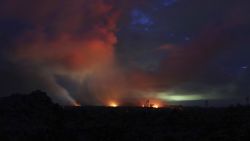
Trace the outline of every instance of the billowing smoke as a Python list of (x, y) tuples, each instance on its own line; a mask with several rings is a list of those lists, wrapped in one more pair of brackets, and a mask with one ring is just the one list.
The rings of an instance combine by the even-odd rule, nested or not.
[[(14, 64), (21, 70), (20, 75), (25, 76), (27, 84), (30, 89), (39, 88), (46, 90), (54, 100), (60, 103), (75, 105), (79, 102), (84, 104), (105, 105), (113, 101), (119, 101), (124, 103), (128, 103), (142, 99), (155, 99), (154, 92), (164, 90), (175, 86), (192, 78), (208, 64), (219, 53), (231, 43), (231, 30), (237, 25), (245, 22), (245, 17), (233, 16), (238, 18), (228, 18), (218, 25), (208, 24), (214, 26), (205, 26), (200, 33), (187, 44), (177, 45), (172, 46), (164, 45), (160, 49), (161, 52), (165, 52), (166, 56), (161, 62), (158, 71), (153, 72), (149, 72), (139, 69), (133, 69), (127, 70), (118, 62), (115, 49), (118, 40), (116, 35), (120, 19), (132, 6), (137, 3), (132, 0), (36, 0), (5, 0), (1, 1), (0, 12), (1, 19), (13, 19), (22, 21), (26, 27), (25, 31), (21, 32), (16, 38), (11, 47), (7, 49), (9, 53), (4, 53), (10, 62)], [(158, 51), (160, 47), (156, 47)], [(138, 1), (143, 3), (143, 0)]]
[[(129, 7), (129, 2), (118, 2), (113, 0), (109, 1), (101, 0), (75, 0), (71, 1), (63, 0), (45, 0), (37, 1), (27, 0), (23, 1), (13, 0), (8, 1), (4, 1), (2, 5), (2, 16), (19, 18), (32, 25), (30, 28), (20, 35), (16, 40), (15, 47), (10, 49), (9, 58), (14, 62), (18, 64), (22, 64), (22, 67), (29, 68), (37, 72), (33, 75), (39, 75), (43, 74), (43, 80), (46, 88), (50, 93), (54, 93), (57, 95), (52, 95), (58, 102), (76, 104), (78, 101), (90, 104), (104, 103), (109, 99), (118, 99), (119, 95), (124, 92), (124, 79), (115, 61), (114, 46), (117, 42), (115, 33), (117, 29), (118, 20), (124, 10)], [(74, 93), (71, 93), (57, 81), (57, 76), (67, 81), (72, 80), (77, 87), (74, 89)], [(88, 91), (92, 96), (87, 100), (85, 96)], [(76, 101), (75, 98), (81, 98)]]

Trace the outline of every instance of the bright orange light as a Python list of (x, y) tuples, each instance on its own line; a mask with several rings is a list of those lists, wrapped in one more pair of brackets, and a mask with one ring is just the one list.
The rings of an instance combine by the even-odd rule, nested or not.
[(155, 104), (151, 107), (155, 108), (159, 108), (159, 105)]
[(111, 107), (118, 107), (118, 104), (114, 102), (112, 102), (108, 105)]

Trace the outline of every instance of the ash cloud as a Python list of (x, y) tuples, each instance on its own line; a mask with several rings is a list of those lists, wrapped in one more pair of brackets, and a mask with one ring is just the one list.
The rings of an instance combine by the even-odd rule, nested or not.
[[(0, 62), (5, 68), (1, 70), (2, 82), (6, 80), (8, 87), (2, 86), (1, 90), (7, 93), (15, 91), (27, 92), (37, 88), (46, 90), (55, 101), (64, 104), (75, 104), (79, 102), (86, 104), (101, 105), (107, 105), (108, 102), (113, 100), (128, 103), (149, 97), (154, 99), (154, 92), (171, 89), (201, 76), (197, 75), (202, 71), (215, 59), (226, 50), (230, 49), (235, 42), (235, 32), (244, 24), (250, 24), (247, 7), (242, 7), (242, 5), (247, 5), (248, 2), (240, 2), (236, 4), (232, 1), (228, 2), (222, 12), (212, 11), (206, 8), (202, 9), (199, 7), (212, 7), (217, 10), (224, 4), (224, 1), (201, 1), (197, 0), (187, 1), (180, 1), (160, 14), (154, 16), (154, 19), (161, 19), (162, 23), (159, 26), (160, 31), (153, 32), (147, 31), (150, 36), (144, 39), (144, 33), (132, 34), (135, 32), (126, 32), (123, 36), (134, 38), (129, 45), (125, 45), (128, 50), (125, 60), (132, 64), (130, 61), (131, 54), (146, 56), (153, 52), (152, 56), (156, 58), (158, 68), (151, 71), (145, 70), (133, 64), (131, 68), (127, 68), (126, 64), (119, 59), (120, 38), (115, 33), (124, 33), (120, 27), (124, 27), (128, 24), (129, 18), (125, 13), (131, 11), (131, 8), (138, 4), (146, 11), (154, 2), (141, 0), (136, 2), (128, 0), (74, 0), (70, 1), (62, 0), (42, 0), (37, 1), (27, 0), (2, 0), (0, 8), (0, 20), (4, 21), (13, 20), (22, 24), (23, 30), (18, 30), (18, 34), (8, 36), (15, 36), (4, 44), (2, 44), (0, 61), (5, 61), (4, 63)], [(191, 41), (186, 43), (172, 44), (167, 43), (163, 35), (165, 33), (164, 26), (168, 26), (180, 32), (181, 30), (190, 31), (190, 28), (197, 27), (196, 32)], [(149, 62), (146, 62), (144, 68), (150, 67)], [(213, 14), (217, 12), (221, 14), (213, 18)], [(159, 57), (157, 52), (166, 57)], [(184, 25), (180, 25), (187, 21), (189, 22)], [(219, 6), (213, 7), (218, 2)], [(193, 18), (194, 14), (197, 18)], [(154, 65), (154, 61), (150, 62)], [(144, 48), (147, 46), (148, 50)], [(150, 44), (146, 41), (149, 40)]]
[[(75, 97), (82, 97), (78, 95), (83, 95), (82, 86), (88, 80), (88, 89), (90, 89), (97, 104), (102, 103), (108, 95), (112, 98), (119, 94), (122, 84), (114, 82), (114, 78), (122, 80), (120, 73), (119, 68), (116, 64), (114, 52), (114, 46), (117, 42), (116, 35), (118, 20), (124, 11), (132, 5), (129, 1), (124, 2), (122, 1), (118, 2), (113, 0), (109, 1), (101, 0), (97, 0), (94, 2), (90, 0), (80, 0), (66, 1), (52, 0), (34, 1), (28, 0), (22, 1), (14, 0), (6, 1), (2, 1), (1, 10), (1, 15), (2, 19), (6, 19), (10, 18), (21, 20), (30, 25), (30, 29), (23, 31), (16, 39), (11, 48), (8, 48), (8, 61), (18, 65), (21, 70), (20, 74), (25, 76), (30, 75), (36, 78), (30, 82), (26, 82), (28, 87), (36, 87), (43, 88), (56, 95), (51, 95), (58, 102), (65, 104), (69, 103), (74, 104), (76, 103)], [(67, 89), (58, 83), (57, 76), (67, 80), (73, 80), (78, 87), (74, 94), (70, 93)], [(89, 101), (82, 98), (76, 101), (84, 102)], [(32, 85), (32, 82), (42, 84), (37, 86)], [(20, 72), (12, 72), (18, 74)]]

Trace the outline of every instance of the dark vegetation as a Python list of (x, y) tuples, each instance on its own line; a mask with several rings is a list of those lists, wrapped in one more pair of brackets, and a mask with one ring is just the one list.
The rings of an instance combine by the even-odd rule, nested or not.
[(58, 141), (56, 140), (65, 141), (129, 141), (203, 141), (238, 141), (249, 140), (250, 126), (250, 108), (246, 106), (231, 107), (225, 108), (201, 108), (197, 107), (178, 109), (170, 109), (166, 108), (158, 109), (127, 107), (114, 108), (102, 107), (63, 107), (53, 103), (46, 94), (40, 91), (36, 91), (28, 95), (20, 95), (16, 94), (11, 96), (0, 99), (0, 141)]

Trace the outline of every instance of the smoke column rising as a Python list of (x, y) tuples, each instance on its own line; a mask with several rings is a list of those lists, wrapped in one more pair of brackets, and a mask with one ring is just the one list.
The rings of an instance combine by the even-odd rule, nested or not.
[[(33, 75), (39, 75), (43, 74), (43, 80), (46, 81), (46, 88), (51, 93), (57, 93), (51, 97), (57, 97), (54, 99), (65, 99), (56, 101), (64, 104), (66, 103), (77, 104), (73, 97), (81, 97), (78, 95), (84, 95), (83, 85), (87, 83), (87, 88), (91, 93), (93, 101), (84, 98), (77, 101), (88, 103), (105, 103), (107, 97), (115, 99), (123, 92), (124, 82), (118, 66), (116, 65), (114, 51), (114, 46), (117, 41), (115, 33), (118, 20), (122, 12), (125, 8), (128, 2), (123, 2), (99, 0), (92, 1), (90, 0), (75, 0), (71, 1), (51, 0), (35, 1), (27, 0), (23, 1), (14, 0), (4, 1), (1, 9), (2, 17), (13, 17), (23, 19), (33, 27), (23, 33), (17, 38), (16, 42), (10, 50), (9, 57), (11, 61), (26, 67), (32, 68), (36, 73)], [(71, 93), (57, 83), (56, 76), (72, 80), (79, 86), (75, 91), (77, 93)], [(118, 83), (114, 80), (121, 80)]]
[[(10, 62), (16, 65), (20, 70), (21, 75), (27, 76), (27, 84), (30, 89), (39, 88), (46, 90), (55, 101), (64, 104), (76, 105), (78, 102), (86, 104), (99, 105), (106, 105), (112, 101), (117, 101), (123, 103), (128, 103), (133, 100), (137, 103), (142, 99), (153, 99), (157, 100), (155, 94), (161, 90), (165, 91), (175, 86), (188, 81), (197, 75), (197, 73), (221, 52), (228, 47), (231, 39), (231, 31), (236, 26), (245, 22), (246, 18), (235, 15), (235, 11), (228, 14), (233, 13), (233, 17), (223, 19), (220, 25), (206, 26), (201, 29), (199, 34), (186, 44), (177, 44), (169, 48), (169, 45), (162, 45), (160, 51), (166, 52), (166, 58), (162, 59), (159, 68), (156, 72), (147, 72), (147, 70), (137, 69), (124, 69), (122, 64), (118, 61), (115, 47), (118, 41), (116, 34), (119, 31), (118, 26), (120, 21), (125, 23), (126, 17), (121, 17), (127, 12), (131, 11), (131, 7), (137, 4), (151, 4), (143, 1), (135, 2), (131, 0), (73, 0), (69, 1), (65, 0), (40, 0), (36, 1), (30, 0), (2, 0), (0, 7), (0, 12), (1, 20), (12, 19), (25, 23), (28, 27), (25, 31), (21, 32), (13, 42), (12, 47), (7, 49), (8, 53), (4, 54)], [(157, 51), (160, 47), (155, 47)]]

